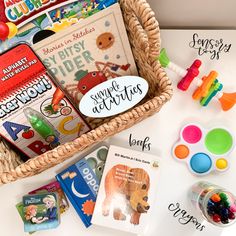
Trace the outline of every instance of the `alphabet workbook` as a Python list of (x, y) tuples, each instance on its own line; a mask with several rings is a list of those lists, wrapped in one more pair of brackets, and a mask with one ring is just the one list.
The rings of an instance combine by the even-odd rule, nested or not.
[(29, 158), (39, 155), (55, 147), (60, 144), (73, 140), (90, 129), (80, 116), (78, 112), (60, 89), (55, 84), (44, 66), (29, 46), (25, 44), (20, 44), (0, 56), (0, 134), (24, 153)]
[(97, 13), (92, 16), (81, 21), (62, 31), (61, 31), (50, 37), (50, 40), (46, 39), (41, 41), (35, 45), (33, 47), (45, 65), (54, 75), (57, 80), (74, 100), (78, 105), (82, 96), (95, 86), (109, 79), (125, 75), (136, 75), (138, 74), (131, 50), (123, 21), (122, 15), (119, 4), (117, 3)]

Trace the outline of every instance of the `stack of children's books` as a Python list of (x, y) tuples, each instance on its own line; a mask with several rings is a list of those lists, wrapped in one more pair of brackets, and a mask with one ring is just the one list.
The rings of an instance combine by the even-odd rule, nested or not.
[[(0, 21), (6, 22), (11, 21), (18, 27), (19, 31), (16, 35), (0, 43), (1, 56), (0, 65), (0, 115), (1, 119), (0, 126), (0, 135), (18, 148), (26, 159), (32, 158), (60, 145), (73, 140), (90, 130), (90, 126), (85, 121), (86, 117), (82, 117), (78, 108), (81, 97), (94, 87), (110, 79), (124, 75), (138, 75), (126, 32), (119, 3), (115, 0), (46, 1), (39, 1), (37, 6), (30, 2), (21, 3), (5, 0), (2, 4), (5, 10), (4, 14), (0, 14)], [(27, 13), (25, 7), (29, 8)]]
[(69, 207), (69, 204), (63, 191), (58, 181), (54, 181), (50, 183), (37, 189), (30, 192), (22, 198), (22, 202), (19, 202), (16, 207), (24, 223), (24, 231), (32, 234), (33, 232), (37, 231), (50, 229), (58, 227), (60, 223), (60, 215), (67, 211)]
[(87, 227), (94, 224), (135, 233), (144, 233), (148, 229), (150, 217), (155, 204), (155, 201), (160, 163), (158, 158), (152, 155), (131, 150), (115, 146), (110, 146), (109, 149), (105, 146), (101, 146), (93, 152), (85, 157), (75, 164), (67, 168), (56, 176), (67, 196), (85, 225)]

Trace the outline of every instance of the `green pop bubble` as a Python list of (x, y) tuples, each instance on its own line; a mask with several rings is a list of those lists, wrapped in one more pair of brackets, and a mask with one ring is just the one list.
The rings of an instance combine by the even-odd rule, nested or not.
[(231, 134), (226, 130), (221, 128), (217, 128), (212, 130), (206, 135), (205, 141), (205, 145), (208, 150), (212, 153), (217, 155), (221, 155), (227, 153), (232, 148), (233, 144), (233, 138)]

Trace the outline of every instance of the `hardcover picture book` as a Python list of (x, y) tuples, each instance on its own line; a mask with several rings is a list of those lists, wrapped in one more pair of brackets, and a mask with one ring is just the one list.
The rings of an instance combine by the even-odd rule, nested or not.
[(55, 84), (53, 79), (48, 73), (45, 67), (38, 58), (29, 46), (25, 44), (21, 44), (0, 55), (0, 135), (10, 142), (29, 158), (37, 156), (59, 145), (73, 140), (82, 134), (90, 130), (89, 126), (85, 123), (76, 109), (71, 103), (59, 87)]
[(59, 211), (57, 194), (53, 193), (46, 193), (44, 194), (28, 195), (23, 197), (23, 204), (24, 224), (24, 228), (25, 232), (30, 232), (43, 230), (55, 228), (60, 224), (60, 216)]
[(143, 234), (148, 228), (152, 210), (155, 206), (156, 191), (158, 187), (159, 161), (157, 157), (146, 153), (131, 150), (115, 146), (110, 146), (101, 182), (92, 219), (93, 224), (125, 231), (138, 234)]
[(102, 146), (97, 149), (91, 153), (86, 156), (75, 164), (69, 167), (60, 173), (56, 177), (59, 182), (60, 182), (61, 186), (74, 208), (86, 227), (89, 227), (91, 224), (91, 220), (95, 204), (101, 178), (107, 155), (108, 149), (106, 146)]
[(136, 75), (138, 74), (129, 43), (120, 7), (118, 2), (86, 19), (70, 27), (51, 36), (49, 40), (45, 39), (34, 45), (33, 47), (45, 65), (54, 75), (57, 80), (63, 87), (78, 105), (82, 96), (87, 93), (90, 89), (103, 82), (109, 79), (125, 75)]

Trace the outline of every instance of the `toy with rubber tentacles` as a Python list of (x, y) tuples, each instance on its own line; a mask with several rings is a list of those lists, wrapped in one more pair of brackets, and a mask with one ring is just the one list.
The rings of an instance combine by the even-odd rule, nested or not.
[(210, 71), (209, 75), (205, 76), (201, 79), (198, 77), (199, 73), (199, 69), (202, 63), (199, 59), (195, 60), (190, 67), (186, 70), (177, 65), (173, 62), (171, 62), (167, 54), (165, 49), (162, 49), (159, 58), (158, 58), (162, 66), (171, 70), (181, 77), (182, 77), (177, 86), (181, 91), (187, 91), (193, 81), (196, 80), (197, 86), (192, 96), (193, 100), (200, 100), (200, 104), (203, 106), (207, 106), (213, 98), (217, 98), (220, 103), (223, 111), (227, 111), (231, 109), (236, 103), (236, 93), (227, 93), (223, 92), (223, 85), (219, 82), (218, 77), (218, 73), (215, 71)]

